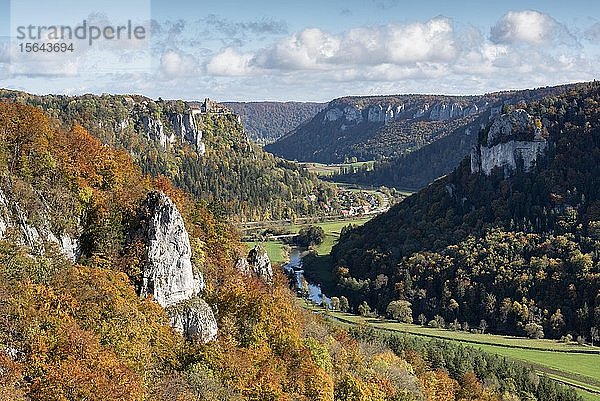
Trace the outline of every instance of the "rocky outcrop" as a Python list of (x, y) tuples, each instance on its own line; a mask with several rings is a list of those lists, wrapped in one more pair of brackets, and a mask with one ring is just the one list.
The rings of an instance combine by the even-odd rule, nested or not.
[(142, 115), (141, 118), (142, 127), (143, 131), (148, 139), (152, 140), (158, 143), (163, 147), (167, 148), (167, 144), (172, 143), (172, 137), (166, 134), (162, 123), (159, 119), (155, 119), (149, 115)]
[(179, 138), (182, 143), (187, 143), (194, 147), (202, 156), (205, 152), (205, 146), (202, 140), (202, 131), (198, 129), (193, 113), (186, 113), (184, 114), (173, 114), (169, 117), (176, 137)]
[(505, 176), (521, 168), (526, 172), (532, 168), (540, 156), (544, 154), (547, 148), (547, 142), (542, 134), (543, 130), (541, 123), (537, 122), (524, 110), (519, 109), (506, 114), (496, 116), (490, 126), (488, 131), (475, 146), (471, 153), (471, 172), (490, 175), (494, 168), (500, 168), (504, 170)]
[(191, 248), (188, 234), (182, 217), (175, 205), (164, 193), (155, 191), (148, 194), (140, 209), (134, 230), (130, 236), (130, 241), (142, 241), (145, 246), (146, 254), (139, 294), (143, 297), (151, 295), (168, 312), (174, 327), (184, 333), (190, 338), (196, 338), (206, 342), (216, 338), (216, 321), (211, 309), (199, 297), (205, 286), (202, 274), (193, 265), (191, 259)]
[(239, 271), (246, 275), (251, 275), (253, 274), (257, 276), (267, 283), (272, 285), (273, 279), (273, 273), (271, 261), (265, 249), (261, 245), (256, 245), (249, 253), (247, 258), (241, 257), (236, 261), (235, 268)]
[(152, 295), (156, 301), (164, 307), (173, 305), (180, 301), (189, 299), (199, 294), (204, 289), (204, 283), (202, 275), (194, 271), (191, 260), (191, 249), (188, 234), (185, 228), (183, 219), (175, 205), (167, 196), (160, 192), (151, 192), (142, 206), (141, 213), (141, 236), (145, 242), (147, 257), (147, 265), (142, 274), (143, 280), (140, 292), (142, 296)]
[(25, 212), (17, 201), (9, 200), (4, 191), (0, 190), (0, 239), (5, 239), (8, 235), (13, 240), (20, 244), (28, 247), (32, 253), (40, 255), (45, 253), (47, 246), (55, 246), (62, 252), (65, 257), (72, 261), (76, 261), (79, 256), (79, 240), (77, 237), (73, 238), (64, 233), (59, 235), (53, 233), (50, 227), (50, 218), (46, 212), (42, 212), (42, 216), (37, 224), (34, 224), (29, 221)]
[(265, 249), (261, 245), (256, 245), (249, 253), (248, 258), (248, 262), (252, 267), (255, 274), (256, 274), (267, 283), (272, 283), (273, 278), (273, 274), (272, 265), (268, 255)]
[(166, 128), (161, 120), (145, 113), (140, 117), (142, 131), (147, 138), (156, 142), (162, 147), (165, 148), (179, 140), (180, 143), (186, 143), (192, 146), (202, 156), (205, 152), (205, 145), (202, 139), (202, 132), (197, 126), (193, 112), (187, 113), (167, 113), (168, 125)]
[(372, 123), (386, 123), (403, 119), (423, 119), (433, 121), (442, 121), (454, 119), (477, 114), (488, 106), (487, 102), (482, 102), (464, 103), (440, 101), (430, 102), (425, 101), (407, 105), (405, 102), (378, 103), (361, 108), (357, 105), (348, 105), (332, 104), (324, 111), (323, 122), (335, 122), (340, 120), (344, 122), (344, 127), (347, 124), (359, 124), (365, 121)]
[(212, 310), (208, 304), (201, 298), (194, 298), (188, 301), (184, 301), (166, 309), (167, 313), (171, 318), (172, 327), (176, 330), (187, 335), (190, 339), (202, 342), (206, 342), (216, 338), (218, 330), (217, 324)]

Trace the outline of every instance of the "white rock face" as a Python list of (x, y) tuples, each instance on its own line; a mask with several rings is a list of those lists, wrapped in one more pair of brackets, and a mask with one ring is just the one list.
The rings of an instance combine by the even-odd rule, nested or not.
[(72, 261), (76, 261), (80, 256), (79, 251), (79, 240), (76, 238), (72, 238), (66, 235), (62, 235), (58, 240), (59, 240), (60, 247), (64, 255)]
[(548, 144), (544, 141), (533, 142), (525, 141), (510, 141), (506, 143), (501, 143), (490, 148), (484, 147), (480, 147), (480, 162), (479, 166), (472, 166), (472, 172), (482, 172), (487, 175), (490, 175), (493, 169), (497, 167), (507, 168), (510, 172), (517, 170), (520, 160), (523, 164), (523, 168), (526, 172), (530, 170), (541, 154), (545, 153)]
[(159, 143), (161, 147), (165, 148), (179, 139), (181, 143), (187, 143), (194, 147), (201, 156), (205, 153), (205, 145), (202, 140), (202, 131), (198, 129), (194, 116), (191, 112), (183, 114), (176, 113), (169, 115), (169, 122), (173, 130), (174, 134), (169, 134), (165, 128), (161, 120), (152, 117), (148, 115), (141, 115), (142, 128), (147, 138)]
[(198, 295), (204, 288), (203, 276), (199, 273), (195, 274), (191, 260), (191, 249), (188, 234), (185, 228), (183, 218), (172, 201), (165, 195), (159, 192), (152, 192), (148, 196), (144, 205), (149, 219), (146, 223), (145, 232), (147, 255), (147, 267), (143, 272), (143, 281), (141, 291), (142, 296), (152, 295), (159, 304), (165, 308)]
[(196, 298), (190, 301), (181, 303), (167, 309), (167, 313), (171, 318), (171, 324), (174, 329), (185, 334), (193, 340), (197, 340), (203, 342), (209, 342), (217, 338), (218, 329), (214, 314), (211, 308), (203, 299)]
[[(475, 104), (469, 107), (465, 108), (461, 105), (457, 103), (447, 103), (443, 102), (441, 103), (437, 103), (431, 106), (429, 113), (429, 119), (436, 121), (443, 121), (457, 118), (478, 113), (479, 109)], [(425, 110), (422, 115), (426, 115), (426, 110)]]
[(46, 250), (46, 244), (51, 243), (56, 244), (65, 257), (75, 262), (79, 255), (79, 243), (78, 238), (72, 238), (64, 234), (59, 238), (49, 229), (49, 217), (46, 218), (44, 222), (37, 226), (30, 224), (24, 211), (16, 201), (9, 201), (4, 192), (0, 189), (0, 240), (6, 237), (8, 229), (18, 233), (17, 239), (21, 244), (30, 248), (33, 253), (38, 254), (43, 254)]
[[(541, 135), (541, 130), (535, 126), (533, 119), (523, 110), (516, 110), (511, 113), (497, 116), (494, 120), (487, 135), (485, 144), (480, 143), (476, 145), (471, 154), (471, 173), (477, 173), (481, 172), (489, 176), (494, 168), (502, 168), (507, 172), (515, 171), (521, 166), (526, 173), (534, 166), (540, 155), (544, 154), (547, 149), (547, 142)], [(532, 140), (522, 140), (528, 137)]]
[(170, 118), (176, 137), (180, 139), (181, 143), (188, 143), (194, 147), (202, 156), (205, 152), (205, 145), (202, 141), (202, 131), (198, 129), (194, 117), (192, 113), (188, 113), (184, 114), (173, 114)]
[(167, 147), (167, 144), (172, 143), (174, 139), (172, 136), (169, 136), (165, 133), (163, 125), (160, 120), (156, 120), (151, 117), (147, 115), (143, 115), (141, 119), (142, 121), (144, 133), (146, 134), (147, 138), (157, 142), (163, 147)]
[(361, 111), (358, 107), (349, 105), (343, 108), (335, 107), (330, 109), (326, 111), (324, 118), (324, 122), (334, 122), (343, 119), (349, 123), (358, 124), (362, 122), (362, 115)]
[(261, 245), (256, 245), (249, 253), (248, 257), (246, 258), (241, 257), (236, 261), (235, 268), (246, 275), (254, 274), (259, 277), (268, 284), (272, 284), (273, 280), (273, 271), (271, 262), (265, 249)]
[(356, 105), (350, 105), (333, 107), (327, 110), (323, 118), (323, 122), (334, 122), (342, 119), (353, 124), (359, 124), (365, 121), (373, 123), (386, 123), (401, 119), (400, 113), (411, 113), (404, 118), (411, 119), (425, 119), (435, 121), (449, 120), (479, 113), (483, 109), (488, 107), (487, 102), (480, 104), (481, 107), (474, 103), (469, 105), (465, 105), (456, 102), (440, 101), (439, 102), (429, 103), (426, 102), (407, 106), (403, 103), (396, 102), (372, 104), (366, 107), (363, 114), (363, 109)]
[(199, 296), (205, 285), (202, 274), (194, 269), (191, 260), (191, 248), (188, 234), (182, 217), (172, 200), (160, 192), (151, 192), (142, 206), (140, 214), (140, 226), (134, 238), (141, 236), (145, 244), (147, 257), (146, 265), (142, 273), (142, 282), (140, 293), (142, 297), (150, 295), (161, 305), (165, 308), (170, 317), (173, 327), (192, 339), (208, 342), (215, 338), (217, 331), (216, 321), (213, 313), (209, 306)]

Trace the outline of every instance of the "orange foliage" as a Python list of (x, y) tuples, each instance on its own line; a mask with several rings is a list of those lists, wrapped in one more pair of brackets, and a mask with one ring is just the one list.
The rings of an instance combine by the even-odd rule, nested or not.
[(498, 396), (491, 393), (482, 386), (474, 372), (466, 372), (461, 378), (459, 382), (461, 387), (457, 395), (458, 401), (493, 401), (500, 400)]
[[(112, 205), (117, 205), (125, 211), (130, 212), (136, 209), (146, 193), (150, 188), (150, 182), (148, 178), (142, 175), (141, 171), (133, 162), (130, 156), (123, 150), (116, 150), (103, 145), (100, 141), (88, 133), (83, 127), (76, 125), (70, 130), (61, 132), (53, 143), (52, 151), (58, 158), (60, 167), (69, 178), (73, 180), (78, 191), (91, 190), (94, 197), (94, 203), (100, 206), (102, 210), (107, 210)], [(82, 201), (89, 201), (84, 195)]]
[(8, 327), (21, 333), (19, 337), (13, 338), (11, 346), (23, 354), (24, 373), (31, 378), (26, 390), (29, 397), (38, 400), (141, 400), (144, 394), (141, 377), (132, 372), (123, 361), (119, 360), (113, 352), (100, 344), (100, 339), (96, 334), (82, 329), (78, 323), (69, 313), (77, 302), (68, 294), (57, 293), (45, 286), (23, 283), (19, 286), (11, 288), (13, 292), (5, 299), (0, 299), (0, 313), (10, 316)]
[(52, 125), (50, 121), (40, 109), (15, 103), (2, 101), (0, 104), (0, 139), (4, 148), (4, 157), (10, 172), (14, 173), (18, 170), (29, 168), (27, 161), (35, 152), (47, 148), (50, 140), (53, 136)]
[(16, 362), (7, 355), (4, 351), (0, 351), (0, 401), (12, 401), (25, 400), (25, 384), (21, 379), (23, 375), (23, 368), (22, 364)]
[(449, 377), (446, 372), (440, 370), (434, 371), (429, 371), (419, 376), (427, 401), (454, 401), (459, 387), (457, 382)]

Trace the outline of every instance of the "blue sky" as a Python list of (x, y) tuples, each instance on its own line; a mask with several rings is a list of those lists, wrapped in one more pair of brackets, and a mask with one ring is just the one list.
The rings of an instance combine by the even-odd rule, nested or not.
[[(0, 86), (37, 93), (138, 93), (153, 97), (193, 99), (208, 97), (223, 100), (301, 100), (325, 101), (345, 95), (419, 93), (475, 94), (507, 89), (529, 88), (600, 78), (600, 3), (588, 1), (429, 1), (373, 0), (233, 1), (135, 0), (148, 6), (152, 38), (148, 49), (108, 49), (87, 51), (71, 63), (57, 58), (53, 64), (33, 64), (34, 70), (11, 68), (9, 52), (15, 51), (6, 38), (15, 35), (11, 26), (10, 0), (0, 0), (0, 37), (5, 39), (0, 51)], [(66, 0), (52, 2), (57, 15), (78, 21), (82, 18)], [(142, 18), (128, 0), (117, 4), (120, 18)], [(79, 1), (90, 15), (103, 14), (96, 1)], [(35, 16), (52, 24), (56, 16), (45, 11)], [(51, 75), (38, 73), (35, 68), (51, 71)], [(140, 60), (151, 59), (148, 69)]]

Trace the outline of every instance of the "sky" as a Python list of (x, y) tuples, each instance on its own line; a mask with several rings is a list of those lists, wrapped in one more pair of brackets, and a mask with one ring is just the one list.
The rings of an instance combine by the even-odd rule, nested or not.
[[(134, 93), (156, 98), (196, 100), (208, 97), (221, 101), (327, 101), (341, 96), (416, 93), (454, 94), (478, 94), (502, 90), (531, 88), (597, 79), (600, 71), (600, 3), (587, 0), (553, 1), (506, 0), (501, 2), (445, 0), (412, 1), (396, 0), (269, 0), (245, 1), (123, 0), (93, 1), (57, 0), (50, 2), (23, 0), (0, 0), (0, 87), (41, 94)], [(19, 53), (16, 26), (69, 24), (74, 26), (84, 20), (104, 28), (131, 20), (147, 29), (148, 34), (144, 41), (98, 41), (92, 45), (83, 41), (75, 41), (76, 52), (45, 55)]]

